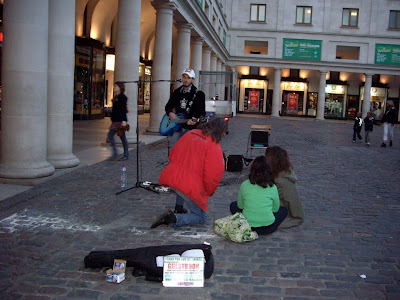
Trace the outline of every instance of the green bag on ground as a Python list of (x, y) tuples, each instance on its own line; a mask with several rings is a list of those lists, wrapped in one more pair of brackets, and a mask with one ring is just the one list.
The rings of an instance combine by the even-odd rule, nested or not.
[(241, 243), (246, 242), (252, 241), (258, 238), (257, 232), (251, 230), (251, 227), (248, 222), (246, 218), (243, 214), (238, 212), (233, 215), (228, 216), (220, 219), (215, 220), (213, 227), (214, 232), (219, 235), (224, 237), (232, 241)]

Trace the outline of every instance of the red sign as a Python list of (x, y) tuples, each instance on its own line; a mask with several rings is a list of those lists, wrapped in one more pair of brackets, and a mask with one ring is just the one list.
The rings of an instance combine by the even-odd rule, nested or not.
[(249, 110), (256, 111), (258, 111), (259, 95), (259, 91), (250, 91), (249, 94), (250, 101)]
[(288, 103), (288, 111), (289, 111), (297, 113), (298, 96), (299, 95), (295, 93), (291, 93), (287, 96), (289, 96)]
[(4, 41), (3, 40), (3, 34), (4, 33), (0, 32), (0, 42)]

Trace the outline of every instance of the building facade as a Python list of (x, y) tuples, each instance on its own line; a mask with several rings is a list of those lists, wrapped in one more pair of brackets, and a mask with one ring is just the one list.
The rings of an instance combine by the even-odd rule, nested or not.
[[(0, 0), (2, 16), (1, 111), (1, 134), (0, 178), (33, 178), (53, 175), (55, 168), (75, 167), (79, 162), (72, 152), (73, 119), (93, 119), (106, 117), (111, 105), (113, 82), (125, 81), (129, 109), (128, 118), (132, 128), (127, 139), (135, 143), (135, 127), (137, 115), (144, 112), (150, 112), (149, 132), (157, 132), (171, 90), (177, 87), (182, 70), (189, 66), (196, 71), (196, 84), (204, 91), (208, 100), (224, 104), (223, 100), (232, 100), (236, 105), (233, 112), (270, 114), (275, 117), (282, 115), (314, 117), (320, 120), (327, 118), (351, 119), (356, 111), (366, 112), (375, 108), (383, 112), (389, 98), (399, 107), (400, 77), (400, 2), (387, 0), (355, 0), (350, 4), (344, 1), (318, 0), (297, 1), (293, 0), (246, 1), (240, 0)], [(229, 73), (234, 82), (224, 80), (224, 75)], [(232, 84), (237, 92), (232, 92)]]

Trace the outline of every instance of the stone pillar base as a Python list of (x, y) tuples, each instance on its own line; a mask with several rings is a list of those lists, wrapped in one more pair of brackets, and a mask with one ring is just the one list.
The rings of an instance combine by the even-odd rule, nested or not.
[(71, 155), (67, 157), (63, 156), (57, 157), (48, 157), (48, 159), (47, 159), (56, 169), (69, 168), (73, 167), (78, 166), (80, 162), (78, 158), (75, 155), (71, 154)]
[(23, 179), (38, 178), (50, 176), (54, 173), (55, 169), (53, 165), (46, 161), (37, 166), (30, 165), (25, 167), (9, 166), (2, 164), (0, 166), (0, 177), (18, 179)]

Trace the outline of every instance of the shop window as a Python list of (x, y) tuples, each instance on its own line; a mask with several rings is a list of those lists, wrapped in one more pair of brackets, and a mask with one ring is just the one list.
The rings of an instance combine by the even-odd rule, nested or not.
[(268, 42), (266, 41), (245, 41), (244, 54), (260, 54), (267, 55), (268, 53)]
[(389, 22), (389, 29), (400, 29), (400, 11), (392, 10), (390, 11)]
[(311, 25), (312, 23), (312, 7), (310, 6), (297, 6), (296, 9), (296, 24), (307, 24)]
[(336, 59), (342, 59), (355, 60), (359, 60), (360, 48), (361, 47), (345, 46), (337, 46), (336, 49)]
[(250, 22), (265, 22), (266, 20), (266, 4), (251, 4), (250, 7)]
[(344, 8), (343, 11), (342, 22), (342, 26), (345, 27), (358, 27), (358, 23), (359, 9), (348, 8)]

